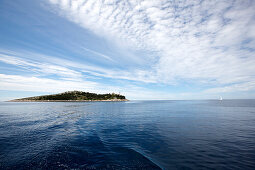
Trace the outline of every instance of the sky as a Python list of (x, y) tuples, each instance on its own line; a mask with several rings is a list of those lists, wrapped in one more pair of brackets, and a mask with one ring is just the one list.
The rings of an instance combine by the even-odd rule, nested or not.
[(78, 90), (99, 93), (119, 93), (125, 95), (128, 99), (149, 100), (217, 99), (221, 96), (225, 99), (234, 99), (255, 98), (255, 0), (115, 0), (17, 0), (13, 1), (7, 0), (0, 0), (0, 100), (3, 101), (17, 98), (57, 93), (74, 90)]

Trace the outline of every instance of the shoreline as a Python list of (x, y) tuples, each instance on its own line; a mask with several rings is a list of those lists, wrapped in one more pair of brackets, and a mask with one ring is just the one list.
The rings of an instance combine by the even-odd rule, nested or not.
[(130, 101), (126, 99), (112, 99), (110, 100), (11, 100), (6, 102), (119, 102)]

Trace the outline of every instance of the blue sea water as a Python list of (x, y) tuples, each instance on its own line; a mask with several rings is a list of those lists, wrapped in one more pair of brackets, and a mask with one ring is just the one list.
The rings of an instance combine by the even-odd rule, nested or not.
[(89, 102), (19, 103), (4, 102), (0, 103), (0, 169), (255, 169), (255, 100), (206, 100), (202, 101), (139, 101), (117, 102)]

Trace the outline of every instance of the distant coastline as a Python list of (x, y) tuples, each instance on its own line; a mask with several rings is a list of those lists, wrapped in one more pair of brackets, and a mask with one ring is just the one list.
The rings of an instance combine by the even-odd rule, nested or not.
[(9, 102), (100, 102), (98, 101), (105, 102), (113, 102), (128, 101), (125, 96), (118, 94), (113, 93), (103, 94), (99, 94), (86, 92), (80, 91), (70, 91), (66, 92), (57, 94), (47, 95), (31, 97), (24, 98), (11, 100), (7, 101)]
[(130, 101), (127, 99), (118, 99), (102, 100), (27, 100), (13, 99), (15, 100), (10, 100), (6, 102), (114, 102), (118, 101), (116, 102), (125, 101)]
[(130, 101), (127, 99), (118, 99), (102, 100), (28, 100), (14, 99), (15, 100), (10, 100), (6, 102), (119, 102)]

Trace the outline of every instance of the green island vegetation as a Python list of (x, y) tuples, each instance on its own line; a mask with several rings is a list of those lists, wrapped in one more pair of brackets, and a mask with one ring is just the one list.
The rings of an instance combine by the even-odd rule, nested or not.
[(103, 94), (99, 94), (86, 92), (80, 91), (67, 91), (67, 92), (56, 94), (39, 96), (23, 98), (19, 99), (11, 100), (12, 101), (52, 101), (127, 101), (126, 97), (122, 95), (113, 93)]

